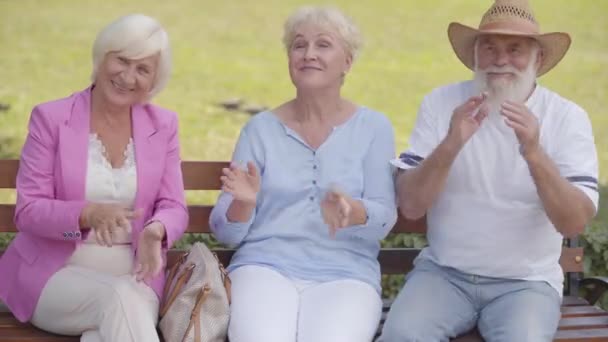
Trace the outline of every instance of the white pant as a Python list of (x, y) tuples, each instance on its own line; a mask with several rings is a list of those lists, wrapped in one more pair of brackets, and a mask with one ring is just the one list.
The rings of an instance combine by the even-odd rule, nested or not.
[(159, 342), (156, 330), (159, 303), (156, 295), (152, 289), (143, 283), (137, 282), (133, 276), (129, 274), (117, 276), (101, 272), (80, 266), (68, 265), (52, 276), (44, 288), (31, 321), (33, 325), (50, 332), (66, 335), (78, 335), (82, 334), (81, 341), (86, 342)]
[(231, 317), (228, 334), (231, 342), (370, 342), (374, 336), (381, 316), (382, 306), (381, 298), (374, 288), (368, 284), (357, 280), (347, 279), (322, 283), (290, 279), (269, 268), (258, 266), (242, 266), (231, 272), (232, 292)]

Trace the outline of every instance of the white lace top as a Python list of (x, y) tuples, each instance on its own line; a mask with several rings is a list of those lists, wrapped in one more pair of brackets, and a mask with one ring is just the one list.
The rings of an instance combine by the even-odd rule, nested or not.
[[(89, 135), (88, 158), (85, 197), (87, 201), (103, 203), (116, 203), (131, 207), (133, 206), (136, 194), (137, 183), (135, 157), (133, 140), (131, 138), (124, 152), (124, 164), (119, 168), (113, 168), (108, 159), (105, 147), (95, 132)], [(131, 226), (128, 231), (120, 230), (114, 231), (112, 235), (114, 243), (131, 243)], [(88, 243), (96, 243), (95, 234), (89, 234), (85, 242)]]

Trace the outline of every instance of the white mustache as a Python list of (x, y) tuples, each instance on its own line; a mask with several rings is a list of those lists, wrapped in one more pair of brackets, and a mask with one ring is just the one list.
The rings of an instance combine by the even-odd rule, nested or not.
[(492, 73), (512, 73), (517, 75), (519, 76), (524, 73), (523, 72), (516, 69), (515, 67), (511, 66), (506, 66), (502, 67), (488, 67), (488, 68), (484, 70), (479, 70), (485, 74)]

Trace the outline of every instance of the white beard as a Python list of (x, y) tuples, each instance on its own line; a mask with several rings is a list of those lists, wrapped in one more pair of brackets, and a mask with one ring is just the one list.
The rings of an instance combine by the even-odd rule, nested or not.
[[(525, 71), (520, 71), (512, 66), (497, 67), (491, 66), (484, 70), (480, 70), (476, 65), (473, 80), (478, 93), (486, 92), (487, 96), (485, 101), (490, 110), (490, 117), (500, 113), (501, 106), (506, 100), (523, 103), (527, 98), (533, 89), (536, 82), (536, 77), (535, 58), (531, 60)], [(515, 74), (515, 80), (495, 80), (488, 83), (487, 74), (491, 72), (509, 72)]]

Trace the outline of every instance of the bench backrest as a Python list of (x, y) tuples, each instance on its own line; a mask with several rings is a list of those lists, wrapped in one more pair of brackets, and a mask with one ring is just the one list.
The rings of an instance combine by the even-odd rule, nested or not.
[[(186, 190), (220, 190), (220, 180), (221, 168), (228, 166), (228, 162), (212, 161), (183, 161), (182, 167), (184, 182)], [(419, 252), (418, 248), (382, 248), (379, 258), (383, 274), (401, 274), (407, 272), (413, 267), (412, 262)], [(576, 241), (566, 240), (560, 260), (561, 265), (568, 278), (566, 285), (567, 293), (576, 292), (576, 283), (583, 269), (583, 248), (575, 247)], [(188, 204), (190, 219), (187, 233), (210, 233), (208, 219), (213, 205)], [(16, 176), (18, 168), (18, 160), (0, 160), (0, 189), (14, 189)], [(419, 233), (424, 234), (426, 230), (426, 224), (424, 219), (413, 221), (407, 220), (400, 216), (391, 234), (410, 233)], [(17, 232), (13, 220), (15, 207), (13, 203), (2, 203), (0, 207), (0, 232)], [(226, 265), (234, 251), (228, 249), (217, 249), (218, 256)], [(177, 254), (172, 252), (169, 259), (174, 259)]]

